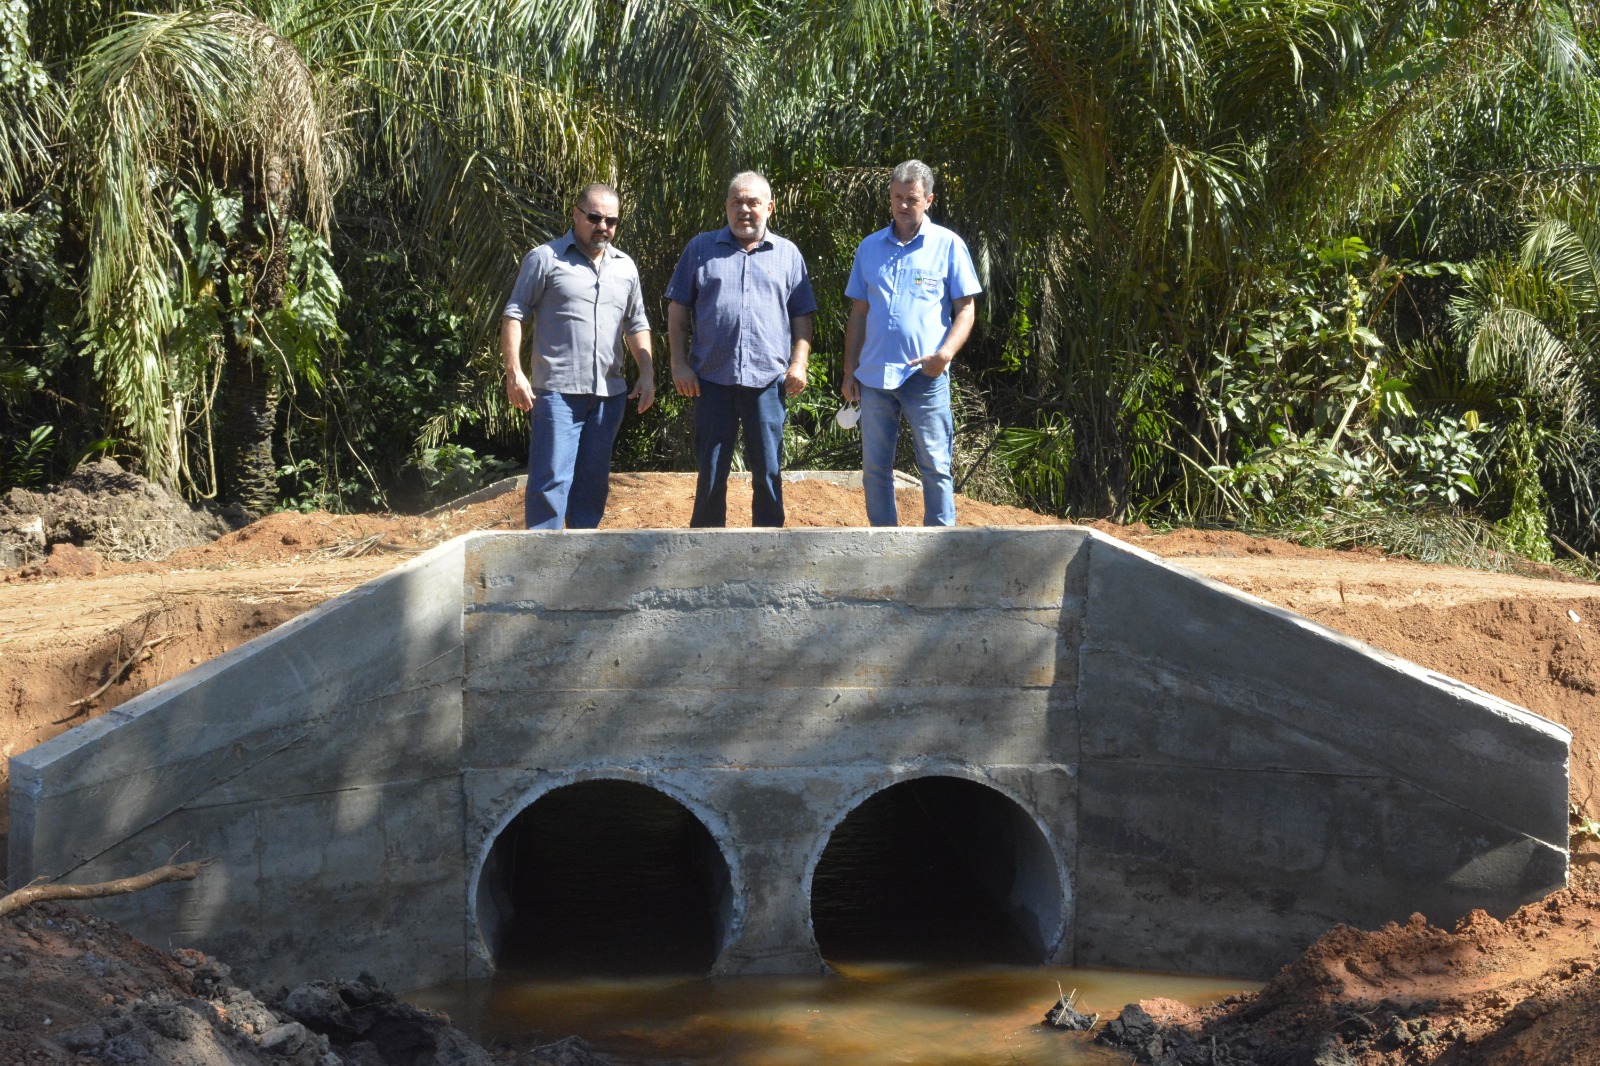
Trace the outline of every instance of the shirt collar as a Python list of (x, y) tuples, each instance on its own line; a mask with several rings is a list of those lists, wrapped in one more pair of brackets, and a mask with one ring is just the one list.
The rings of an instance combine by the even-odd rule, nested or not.
[(928, 233), (933, 223), (929, 216), (925, 215), (916, 234), (909, 240), (902, 244), (896, 234), (893, 219), (883, 232), (888, 242), (896, 246), (908, 247), (916, 243)]
[[(736, 248), (743, 249), (731, 232), (731, 226), (725, 226), (717, 233), (716, 242), (730, 244)], [(769, 227), (760, 241), (756, 244), (752, 250), (761, 250), (773, 248), (772, 233)]]
[[(553, 246), (558, 256), (565, 256), (568, 252), (576, 249), (577, 243), (574, 231), (569, 229), (564, 235), (556, 240)], [(607, 259), (615, 258), (623, 254), (610, 242), (603, 249), (602, 258)], [(586, 254), (580, 252), (579, 255), (586, 259), (588, 258)]]

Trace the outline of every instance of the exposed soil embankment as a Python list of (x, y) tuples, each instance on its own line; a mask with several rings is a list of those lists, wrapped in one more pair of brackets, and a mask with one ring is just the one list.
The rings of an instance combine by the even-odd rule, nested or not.
[(599, 1063), (579, 1040), (494, 1055), (454, 1028), (445, 1016), (408, 1005), (369, 978), (283, 987), (262, 997), (232, 984), (228, 966), (193, 950), (162, 951), (127, 936), (112, 923), (85, 916), (62, 904), (37, 904), (0, 921), (0, 1062), (8, 1066), (37, 1063), (125, 1066), (585, 1066)]
[(1125, 1049), (1139, 1062), (1199, 1066), (1266, 1063), (1381, 1066), (1428, 1063), (1443, 1066), (1561, 1066), (1600, 1062), (1600, 975), (1596, 971), (1600, 930), (1600, 852), (1591, 842), (1582, 849), (1568, 887), (1523, 908), (1503, 922), (1477, 911), (1448, 930), (1430, 924), (1422, 914), (1371, 932), (1336, 926), (1257, 993), (1196, 1010), (1168, 1001), (1151, 1001), (1128, 1007), (1099, 1035), (1100, 1042)]
[[(1333, 929), (1260, 993), (1197, 1013), (1159, 1002), (1117, 1021), (1126, 1049), (1151, 1061), (1194, 1063), (1448, 1064), (1600, 1062), (1600, 873), (1600, 846), (1577, 840), (1572, 886), (1502, 922), (1479, 914), (1449, 930), (1422, 919), (1376, 931)], [(446, 539), (472, 530), (520, 528), (522, 499), (514, 494), (431, 518), (281, 514), (156, 561), (119, 562), (65, 546), (0, 580), (0, 754), (7, 757), (125, 701)], [(1589, 816), (1600, 809), (1600, 585), (1433, 567), (1369, 554), (1323, 551), (1237, 534), (1185, 530), (1168, 534), (1097, 524), (1097, 528), (1205, 575), (1542, 714), (1572, 730), (1572, 797)], [(75, 1029), (87, 1024), (161, 1033), (157, 1015), (138, 1005), (207, 997), (186, 987), (197, 969), (137, 945), (106, 952), (116, 931), (84, 922), (55, 930), (39, 921), (65, 922), (64, 912), (34, 910), (23, 924), (0, 919), (0, 1062), (123, 1062), (79, 1056), (60, 1042), (64, 1003)], [(683, 528), (688, 522), (694, 481), (688, 475), (632, 474), (615, 477), (607, 528)], [(860, 493), (818, 481), (785, 486), (790, 526), (865, 526)], [(972, 525), (1050, 524), (1054, 518), (961, 500), (960, 521)], [(729, 494), (732, 521), (749, 516), (749, 488), (735, 484)], [(915, 490), (901, 494), (902, 516), (921, 515)], [(90, 981), (75, 999), (56, 979)], [(155, 972), (171, 975), (170, 991), (156, 991)], [(185, 1006), (197, 1018), (211, 1007)]]

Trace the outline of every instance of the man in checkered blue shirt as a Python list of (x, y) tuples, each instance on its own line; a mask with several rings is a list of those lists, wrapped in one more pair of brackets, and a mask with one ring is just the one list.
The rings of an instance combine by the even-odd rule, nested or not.
[(744, 454), (753, 485), (752, 526), (781, 527), (784, 523), (781, 470), (785, 399), (805, 388), (816, 306), (804, 258), (793, 243), (767, 229), (775, 205), (769, 182), (758, 172), (741, 172), (731, 180), (726, 201), (727, 227), (697, 235), (685, 248), (666, 291), (672, 376), (677, 392), (695, 399), (694, 449), (698, 473), (691, 527), (726, 526), (726, 488), (736, 440), (742, 425)]

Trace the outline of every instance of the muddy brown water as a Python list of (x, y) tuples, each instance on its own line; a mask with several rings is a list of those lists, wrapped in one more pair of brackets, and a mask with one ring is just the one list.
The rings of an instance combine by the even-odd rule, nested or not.
[(1111, 1017), (1129, 1002), (1163, 996), (1196, 1006), (1260, 986), (1224, 978), (1031, 966), (942, 965), (880, 962), (837, 964), (835, 975), (715, 978), (662, 977), (557, 979), (507, 970), (491, 980), (438, 986), (408, 994), (412, 1003), (443, 1011), (487, 1047), (506, 1042), (520, 1047), (577, 1034), (599, 1051), (626, 1063), (671, 1063), (689, 1066), (890, 1066), (1084, 1066), (1128, 1062), (1127, 1056), (1094, 1046), (1086, 1034), (1058, 1031), (1039, 1024), (1060, 993), (1076, 991), (1079, 1008)]
[(717, 911), (727, 880), (708, 834), (685, 808), (650, 788), (621, 782), (592, 782), (551, 791), (511, 824), (497, 846), (502, 895), (509, 905), (494, 979), (421, 989), (407, 998), (445, 1012), (483, 1044), (525, 1046), (576, 1035), (622, 1062), (781, 1066), (816, 1064), (955, 1066), (1127, 1062), (1078, 1034), (1050, 1030), (1039, 1022), (1061, 993), (1074, 992), (1080, 1009), (1110, 1017), (1128, 1002), (1160, 996), (1198, 1005), (1257, 986), (1243, 980), (1039, 966), (1040, 951), (1020, 936), (994, 892), (1010, 875), (1004, 849), (973, 847), (974, 834), (955, 831), (965, 819), (982, 831), (985, 823), (966, 782), (933, 780), (891, 788), (864, 804), (834, 831), (811, 880), (813, 927), (833, 973), (807, 976), (708, 978), (717, 943)]

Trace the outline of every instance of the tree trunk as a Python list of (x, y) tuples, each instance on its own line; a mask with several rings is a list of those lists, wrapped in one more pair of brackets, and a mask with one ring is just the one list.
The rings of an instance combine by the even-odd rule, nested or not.
[[(246, 163), (235, 176), (243, 193), (244, 211), (229, 254), (233, 273), (244, 278), (243, 299), (234, 307), (226, 336), (221, 425), (219, 429), (219, 498), (257, 518), (276, 509), (278, 496), (273, 440), (279, 396), (271, 366), (261, 349), (264, 338), (261, 319), (284, 305), (289, 264), (289, 244), (282, 226), (289, 196), (283, 160), (272, 156), (265, 161)], [(231, 292), (224, 302), (234, 303)]]

